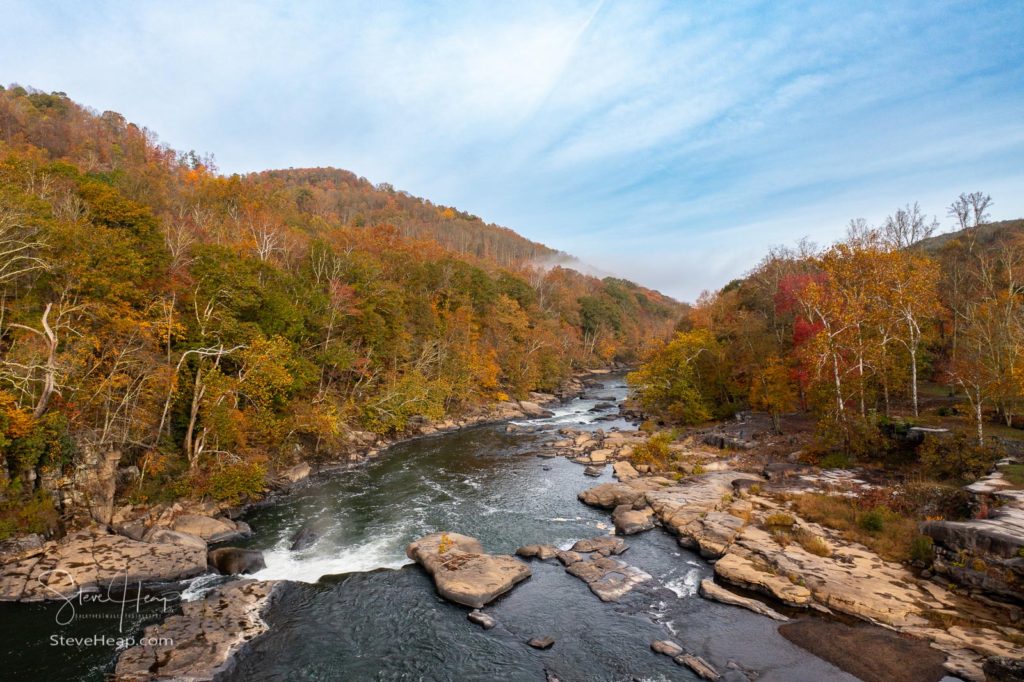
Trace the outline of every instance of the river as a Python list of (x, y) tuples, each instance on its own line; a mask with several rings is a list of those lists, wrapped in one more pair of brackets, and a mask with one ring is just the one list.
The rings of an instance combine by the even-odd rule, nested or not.
[[(610, 466), (600, 479), (584, 477), (582, 467), (564, 458), (547, 459), (536, 456), (560, 426), (588, 429), (630, 428), (613, 417), (618, 408), (594, 408), (611, 396), (617, 404), (627, 392), (620, 376), (606, 376), (582, 397), (557, 408), (554, 417), (523, 422), (510, 432), (505, 425), (489, 425), (413, 440), (391, 447), (367, 464), (314, 481), (245, 516), (255, 534), (243, 544), (265, 551), (267, 568), (253, 577), (287, 580), (266, 615), (271, 630), (248, 647), (227, 680), (544, 680), (547, 672), (566, 682), (601, 680), (688, 680), (697, 678), (667, 657), (650, 652), (651, 640), (671, 638), (715, 665), (729, 680), (747, 680), (744, 670), (765, 682), (856, 679), (780, 637), (774, 621), (741, 609), (703, 600), (696, 592), (701, 579), (712, 575), (711, 566), (659, 529), (626, 539), (630, 548), (621, 558), (654, 576), (617, 603), (603, 603), (557, 563), (531, 561), (533, 576), (486, 609), (500, 624), (487, 632), (465, 619), (468, 610), (440, 599), (427, 575), (405, 557), (405, 545), (426, 533), (447, 530), (477, 537), (488, 552), (510, 553), (523, 544), (550, 543), (567, 549), (575, 540), (609, 533), (609, 514), (578, 503), (577, 492), (610, 478)], [(8, 679), (102, 679), (113, 658), (112, 648), (51, 646), (55, 604), (4, 604), (0, 612)], [(292, 536), (307, 523), (317, 528), (318, 540), (304, 550), (290, 551)], [(75, 635), (117, 631), (116, 622), (72, 623)], [(557, 639), (553, 648), (540, 652), (524, 644), (531, 637), (547, 635)], [(186, 598), (195, 598), (220, 579), (199, 578), (186, 589)]]

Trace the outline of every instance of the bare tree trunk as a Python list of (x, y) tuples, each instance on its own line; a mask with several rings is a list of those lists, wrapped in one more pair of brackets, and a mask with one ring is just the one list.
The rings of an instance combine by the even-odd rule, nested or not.
[(44, 383), (42, 391), (33, 413), (34, 418), (39, 419), (46, 411), (55, 388), (56, 362), (56, 353), (58, 342), (56, 335), (49, 324), (48, 317), (52, 308), (52, 303), (47, 303), (42, 318), (43, 335), (48, 347), (48, 353), (45, 365)]

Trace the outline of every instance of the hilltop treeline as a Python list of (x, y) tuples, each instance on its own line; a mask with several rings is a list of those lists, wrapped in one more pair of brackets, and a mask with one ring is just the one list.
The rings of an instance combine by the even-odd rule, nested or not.
[(590, 278), (565, 268), (541, 269), (532, 264), (556, 252), (477, 219), (331, 168), (223, 176), (208, 158), (160, 146), (151, 133), (113, 112), (93, 113), (62, 95), (13, 86), (0, 89), (0, 486), (3, 492), (0, 534), (32, 526), (50, 504), (40, 484), (76, 467), (84, 452), (121, 452), (120, 465), (136, 464), (143, 476), (136, 495), (183, 494), (231, 497), (260, 488), (266, 473), (299, 457), (330, 456), (353, 429), (400, 434), (414, 418), (439, 419), (490, 402), (555, 388), (574, 368), (635, 358), (646, 341), (670, 333), (683, 308), (667, 297), (622, 280)]
[[(981, 448), (988, 425), (1019, 426), (1024, 400), (1024, 222), (987, 223), (990, 196), (977, 192), (960, 196), (947, 208), (957, 227), (954, 233), (933, 237), (938, 221), (926, 218), (916, 204), (899, 210), (878, 227), (852, 220), (846, 239), (822, 250), (808, 244), (773, 250), (754, 270), (715, 293), (704, 294), (668, 343), (651, 353), (631, 379), (644, 406), (664, 419), (691, 424), (752, 408), (771, 413), (778, 429), (780, 414), (802, 409), (817, 415), (821, 445), (835, 452), (866, 456), (883, 455), (890, 445), (883, 436), (890, 417), (922, 422), (922, 385), (941, 386), (940, 395), (958, 399), (927, 416), (930, 424), (959, 412)], [(960, 452), (936, 453), (936, 466), (949, 465), (951, 474), (970, 474), (986, 459), (961, 447)]]

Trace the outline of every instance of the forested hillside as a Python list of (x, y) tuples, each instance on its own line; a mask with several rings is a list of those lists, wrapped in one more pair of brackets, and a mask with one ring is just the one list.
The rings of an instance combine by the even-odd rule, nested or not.
[(989, 195), (979, 192), (959, 195), (946, 209), (956, 228), (949, 234), (932, 236), (939, 224), (914, 205), (899, 210), (878, 227), (852, 220), (846, 239), (821, 250), (809, 244), (773, 250), (754, 270), (715, 293), (705, 294), (684, 320), (673, 340), (651, 354), (632, 378), (638, 396), (649, 412), (674, 423), (695, 424), (750, 408), (771, 412), (778, 430), (780, 414), (803, 410), (817, 421), (816, 450), (825, 455), (883, 461), (900, 445), (892, 437), (912, 425), (948, 427), (960, 432), (960, 438), (938, 443), (934, 452), (918, 453), (930, 474), (942, 478), (968, 478), (984, 473), (998, 454), (987, 437), (994, 431), (1004, 437), (1024, 439), (1024, 316), (1024, 232), (1021, 221), (988, 223)]
[(634, 359), (647, 341), (669, 334), (683, 309), (677, 302), (627, 281), (586, 277), (570, 269), (537, 267), (536, 262), (557, 253), (450, 207), (438, 206), (336, 169), (270, 171), (245, 176), (217, 174), (211, 160), (158, 145), (155, 136), (112, 112), (94, 113), (58, 93), (48, 94), (14, 86), (0, 89), (0, 478), (0, 534), (50, 527), (55, 519), (47, 485), (83, 463), (82, 452), (118, 453), (120, 466), (137, 465), (143, 479), (128, 492), (137, 499), (179, 495), (231, 498), (260, 489), (266, 474), (299, 458), (328, 457), (353, 429), (400, 434), (413, 418), (437, 419), (534, 390), (552, 390), (576, 368)]

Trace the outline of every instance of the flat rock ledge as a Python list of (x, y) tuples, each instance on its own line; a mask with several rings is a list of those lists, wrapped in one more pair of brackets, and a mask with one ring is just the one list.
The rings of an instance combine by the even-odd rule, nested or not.
[(729, 590), (714, 583), (711, 578), (703, 579), (700, 585), (700, 593), (704, 598), (730, 605), (738, 606), (781, 622), (786, 622), (790, 618), (772, 609), (765, 604), (757, 600), (741, 596)]
[(263, 616), (277, 582), (243, 580), (229, 583), (214, 590), (203, 599), (182, 604), (182, 614), (168, 617), (163, 623), (146, 627), (144, 636), (147, 640), (166, 642), (159, 645), (142, 645), (126, 649), (118, 658), (114, 677), (119, 682), (138, 682), (156, 680), (187, 680), (191, 682), (213, 680), (233, 667), (234, 658), (245, 645), (269, 629)]
[(510, 590), (517, 584), (531, 575), (531, 570), (525, 563), (509, 555), (492, 555), (485, 553), (479, 541), (469, 536), (446, 532), (428, 535), (408, 545), (406, 552), (407, 556), (418, 563), (433, 577), (438, 593), (449, 601), (479, 609)]
[[(752, 475), (728, 470), (716, 470), (677, 482), (654, 475), (598, 485), (579, 494), (579, 500), (589, 505), (620, 512), (649, 510), (660, 524), (678, 537), (680, 545), (698, 551), (704, 558), (715, 559), (714, 570), (718, 581), (759, 592), (792, 607), (847, 614), (925, 641), (946, 655), (945, 670), (972, 682), (986, 680), (982, 666), (989, 657), (1022, 658), (1013, 633), (989, 618), (984, 606), (971, 602), (933, 582), (918, 578), (903, 565), (885, 561), (863, 546), (845, 541), (823, 527), (802, 520), (787, 508), (766, 497), (750, 494), (746, 482), (759, 480)], [(795, 542), (783, 547), (765, 527), (765, 517), (774, 512), (784, 512), (793, 518), (793, 530), (821, 538), (825, 552), (811, 553)], [(708, 597), (743, 607), (773, 618), (782, 616), (760, 602), (735, 595), (709, 581), (701, 590)], [(937, 627), (934, 617), (955, 619), (968, 614), (980, 625)]]
[(44, 543), (27, 556), (0, 566), (0, 601), (39, 601), (66, 598), (82, 592), (96, 591), (129, 584), (179, 581), (207, 571), (206, 543), (197, 538), (186, 538), (187, 542), (146, 542), (104, 532), (87, 530), (74, 533), (57, 542)]

